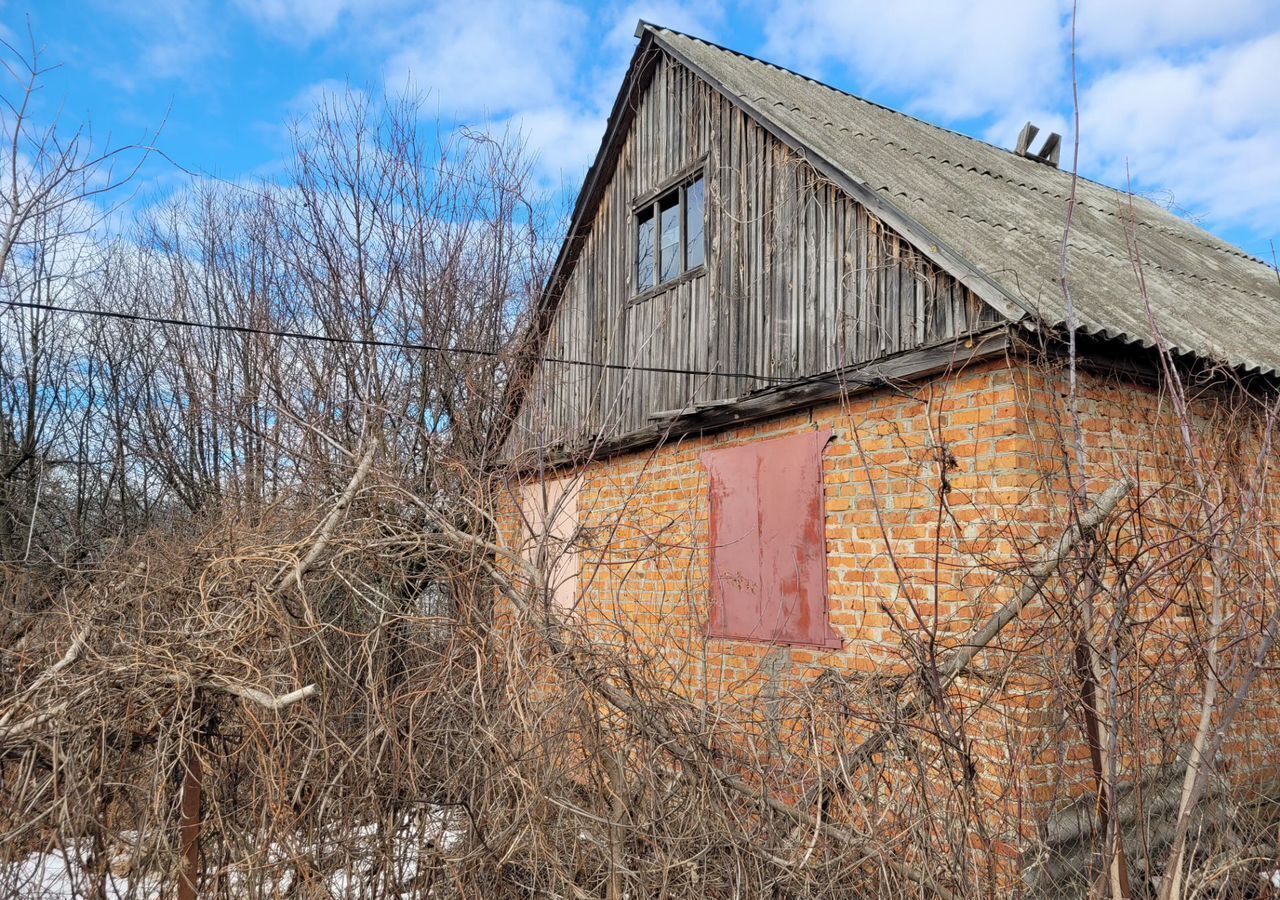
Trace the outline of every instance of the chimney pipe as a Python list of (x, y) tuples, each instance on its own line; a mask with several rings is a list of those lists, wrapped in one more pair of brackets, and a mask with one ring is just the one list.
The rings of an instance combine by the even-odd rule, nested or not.
[(1039, 128), (1029, 121), (1023, 127), (1018, 138), (1014, 153), (1025, 158), (1057, 168), (1059, 164), (1061, 147), (1061, 135), (1055, 132), (1051, 132), (1038, 152), (1031, 152), (1030, 145), (1039, 132)]

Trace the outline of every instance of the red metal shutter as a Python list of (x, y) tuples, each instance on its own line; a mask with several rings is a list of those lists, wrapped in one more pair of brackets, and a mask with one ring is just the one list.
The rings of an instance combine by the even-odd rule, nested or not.
[(822, 482), (822, 453), (832, 433), (825, 429), (704, 452), (701, 458), (710, 478), (710, 579), (711, 607), (708, 636), (838, 648), (840, 640), (827, 624), (827, 573)]

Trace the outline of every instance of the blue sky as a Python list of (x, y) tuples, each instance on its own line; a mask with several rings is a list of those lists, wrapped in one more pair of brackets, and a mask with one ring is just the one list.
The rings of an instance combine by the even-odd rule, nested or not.
[[(47, 62), (58, 64), (38, 102), (38, 116), (91, 121), (97, 138), (131, 142), (164, 123), (158, 145), (185, 168), (233, 179), (271, 178), (280, 172), (288, 151), (287, 125), (325, 93), (348, 85), (369, 91), (428, 90), (427, 111), (447, 123), (516, 124), (538, 154), (542, 184), (574, 192), (599, 143), (607, 111), (633, 46), (638, 17), (684, 30), (828, 81), (840, 88), (1001, 145), (1011, 146), (1024, 120), (1067, 133), (1071, 115), (1070, 5), (1066, 0), (803, 0), (794, 3), (728, 2), (573, 3), (566, 0), (267, 0), (218, 3), (176, 0), (47, 0), (10, 3), (0, 5), (0, 24), (7, 39), (25, 43), (28, 20)], [(1081, 0), (1077, 26), (1083, 174), (1120, 187), (1126, 182), (1269, 262), (1280, 224), (1280, 2), (1265, 0)], [(145, 171), (143, 196), (154, 197), (182, 185), (188, 176), (159, 161)]]

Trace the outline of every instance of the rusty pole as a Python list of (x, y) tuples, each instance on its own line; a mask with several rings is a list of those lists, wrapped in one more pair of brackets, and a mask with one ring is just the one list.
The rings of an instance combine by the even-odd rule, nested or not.
[(202, 783), (202, 766), (196, 741), (192, 740), (188, 747), (185, 763), (181, 800), (180, 840), (182, 862), (182, 868), (179, 881), (178, 900), (196, 900), (199, 875), (199, 842)]

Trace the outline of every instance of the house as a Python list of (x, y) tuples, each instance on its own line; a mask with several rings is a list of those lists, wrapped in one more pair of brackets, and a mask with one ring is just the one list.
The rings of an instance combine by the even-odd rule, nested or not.
[[(1126, 477), (1139, 485), (1122, 515), (1116, 552), (1193, 516), (1196, 465), (1269, 454), (1265, 427), (1233, 417), (1265, 408), (1280, 373), (1280, 284), (1273, 269), (1156, 204), (1063, 172), (1056, 134), (1037, 147), (1030, 127), (1011, 152), (926, 123), (689, 35), (641, 23), (635, 53), (530, 330), (523, 368), (513, 382), (504, 447), (524, 535), (510, 538), (551, 566), (555, 606), (669, 663), (673, 678), (692, 698), (739, 696), (770, 704), (826, 672), (903, 672), (921, 646), (957, 640), (1010, 595), (1009, 575), (1062, 535), (1083, 488), (1093, 496)], [(1064, 587), (1038, 605), (999, 650), (1013, 668), (974, 720), (974, 773), (991, 804), (1014, 818), (999, 847), (1015, 857), (1043, 835), (1050, 816), (1092, 791), (1088, 740), (1062, 736), (1077, 720), (1057, 678), (1070, 670), (1073, 593)], [(1191, 623), (1203, 621), (1204, 581), (1165, 555), (1124, 620), (1150, 658), (1171, 661)], [(1122, 771), (1175, 762), (1188, 698), (1198, 697), (1193, 665), (1170, 665), (1133, 705), (1136, 714), (1172, 723), (1173, 743), (1145, 747), (1136, 733), (1121, 736)], [(1274, 771), (1277, 716), (1253, 704), (1222, 749), (1236, 772)], [(1177, 370), (1197, 450), (1187, 450), (1171, 373)], [(1254, 696), (1274, 693), (1273, 675), (1262, 674)], [(1071, 210), (1064, 290), (1062, 246)], [(1071, 323), (1079, 359), (1069, 365)]]

